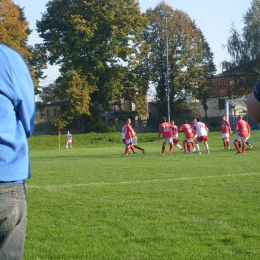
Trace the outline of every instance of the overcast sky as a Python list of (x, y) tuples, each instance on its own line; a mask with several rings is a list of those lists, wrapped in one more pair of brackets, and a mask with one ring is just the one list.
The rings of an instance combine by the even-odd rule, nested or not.
[[(230, 34), (229, 32), (233, 23), (239, 31), (244, 25), (242, 22), (243, 15), (251, 6), (251, 0), (176, 0), (164, 1), (173, 8), (181, 10), (187, 13), (191, 19), (195, 20), (196, 25), (200, 28), (214, 54), (214, 61), (219, 73), (220, 71), (220, 63), (224, 60), (230, 60), (229, 56), (226, 49), (223, 49), (222, 45), (227, 43), (227, 39)], [(24, 8), (25, 15), (30, 24), (29, 27), (34, 30), (29, 39), (29, 44), (33, 44), (41, 42), (41, 39), (38, 37), (35, 24), (37, 20), (41, 20), (41, 16), (46, 10), (46, 6), (47, 0), (13, 0), (14, 3)], [(53, 82), (59, 74), (57, 67), (50, 67), (46, 72), (47, 78), (41, 82), (42, 86), (47, 85)], [(149, 8), (156, 8), (154, 7), (162, 1), (159, 0), (139, 0), (141, 11), (144, 12)]]

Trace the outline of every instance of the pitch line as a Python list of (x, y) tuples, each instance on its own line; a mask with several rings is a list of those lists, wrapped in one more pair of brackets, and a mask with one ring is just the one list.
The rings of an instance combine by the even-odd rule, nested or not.
[(101, 182), (81, 183), (75, 184), (55, 185), (41, 186), (26, 184), (26, 188), (45, 189), (62, 188), (73, 187), (88, 186), (92, 186), (113, 185), (129, 184), (142, 183), (151, 183), (155, 182), (176, 181), (183, 181), (201, 179), (217, 178), (230, 177), (239, 177), (246, 176), (259, 175), (260, 173), (260, 172), (256, 172), (254, 173), (250, 173), (232, 174), (218, 175), (200, 176), (188, 177), (174, 178), (160, 179), (140, 180), (135, 180), (116, 182)]

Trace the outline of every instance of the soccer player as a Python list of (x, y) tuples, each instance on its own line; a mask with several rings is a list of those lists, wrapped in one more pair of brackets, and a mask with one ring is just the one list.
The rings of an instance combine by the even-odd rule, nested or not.
[[(236, 154), (243, 152), (242, 153), (246, 152), (245, 151), (247, 138), (250, 136), (250, 131), (251, 129), (248, 123), (244, 120), (242, 115), (239, 115), (238, 118), (238, 120), (236, 124), (235, 129), (238, 134), (234, 141), (234, 144), (237, 151)], [(241, 152), (239, 147), (239, 142), (242, 142), (242, 145)]]
[[(124, 149), (124, 154), (126, 150), (125, 133), (127, 130), (125, 129), (126, 125), (126, 123), (122, 128), (122, 135), (121, 139), (122, 137), (122, 142), (125, 144)], [(130, 148), (134, 154), (136, 153), (134, 149), (133, 145), (131, 145), (131, 148)]]
[(125, 143), (126, 147), (124, 155), (129, 155), (132, 144), (132, 137), (136, 137), (134, 131), (130, 125), (131, 123), (131, 119), (127, 119), (126, 123), (123, 129), (124, 129), (125, 137)]
[(165, 155), (165, 147), (167, 140), (169, 143), (169, 153), (171, 156), (173, 147), (172, 131), (173, 127), (172, 126), (168, 121), (167, 123), (166, 117), (163, 117), (162, 120), (163, 122), (159, 125), (158, 140), (159, 142), (161, 134), (163, 138), (162, 141), (163, 141), (162, 148), (162, 155)]
[(183, 145), (184, 153), (191, 153), (191, 143), (193, 142), (194, 134), (191, 127), (187, 122), (187, 120), (185, 120), (184, 119), (183, 124), (179, 129), (179, 131), (184, 131), (185, 137), (183, 141)]
[(176, 125), (175, 126), (173, 119), (171, 122), (172, 128), (173, 126), (172, 131), (173, 144), (176, 148), (177, 146), (180, 150), (184, 150), (183, 149), (178, 143), (179, 139), (178, 134), (178, 129)]
[(66, 138), (66, 148), (67, 150), (69, 145), (71, 149), (73, 148), (72, 145), (72, 136), (69, 131), (67, 131)]
[(222, 137), (224, 149), (230, 149), (229, 133), (231, 136), (232, 132), (231, 127), (229, 122), (226, 120), (226, 116), (224, 115), (222, 115), (221, 127), (222, 133)]
[[(197, 138), (197, 131), (194, 135), (193, 140), (191, 144), (192, 146), (192, 150), (193, 152), (196, 151), (194, 139)], [(194, 126), (197, 121), (196, 122), (196, 118), (194, 118), (194, 119), (190, 124), (191, 128), (193, 129)]]
[(208, 139), (208, 132), (209, 130), (207, 126), (202, 122), (200, 117), (197, 117), (196, 120), (196, 122), (193, 128), (193, 132), (196, 133), (197, 131), (197, 139), (195, 141), (196, 145), (196, 149), (199, 155), (200, 153), (201, 155), (200, 146), (199, 148), (199, 143), (202, 142), (204, 143), (206, 149), (206, 153), (211, 153), (209, 152)]

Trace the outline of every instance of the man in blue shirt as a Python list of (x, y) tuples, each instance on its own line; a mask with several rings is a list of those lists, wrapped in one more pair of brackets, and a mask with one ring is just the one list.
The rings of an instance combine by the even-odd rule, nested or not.
[(34, 88), (27, 65), (21, 55), (13, 49), (1, 43), (0, 44), (0, 259), (22, 259), (26, 229), (26, 207), (25, 180), (30, 177), (29, 151), (27, 138), (31, 136), (34, 128), (35, 111)]

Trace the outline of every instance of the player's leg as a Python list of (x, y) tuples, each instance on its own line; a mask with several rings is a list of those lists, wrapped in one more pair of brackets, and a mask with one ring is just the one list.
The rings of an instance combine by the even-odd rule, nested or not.
[(226, 149), (227, 145), (226, 140), (226, 138), (222, 138), (223, 144), (224, 149)]
[(250, 146), (248, 147), (250, 148), (254, 147), (247, 141), (246, 140), (246, 145)]
[(191, 153), (191, 143), (189, 141), (187, 144), (187, 149), (188, 153)]
[(183, 140), (183, 148), (185, 154), (187, 151), (187, 144), (186, 140)]
[(202, 154), (201, 153), (199, 145), (199, 141), (197, 140), (195, 140), (195, 144), (196, 148), (198, 154)]
[(206, 153), (209, 153), (209, 147), (207, 141), (204, 141), (204, 144), (206, 149)]
[(130, 148), (134, 154), (136, 153), (134, 149), (135, 146), (133, 145), (132, 144)]
[(124, 154), (126, 151), (126, 144), (125, 139), (122, 139), (122, 141), (124, 144)]
[(244, 153), (246, 148), (246, 142), (242, 142), (242, 153)]
[(173, 148), (173, 141), (169, 141), (169, 154), (172, 154)]
[(240, 140), (237, 136), (236, 139), (234, 141), (234, 145), (237, 151), (237, 153), (240, 153), (240, 149), (239, 144)]
[(129, 155), (131, 149), (132, 143), (131, 139), (124, 140), (126, 141), (126, 150), (124, 154), (127, 155)]
[(229, 138), (226, 138), (226, 143), (227, 149), (230, 149), (230, 142)]
[(165, 153), (165, 149), (166, 141), (163, 141), (162, 146), (162, 155), (166, 154)]
[(180, 150), (184, 150), (183, 149), (178, 143), (179, 140), (177, 139), (173, 139), (173, 143), (176, 148), (177, 146)]

